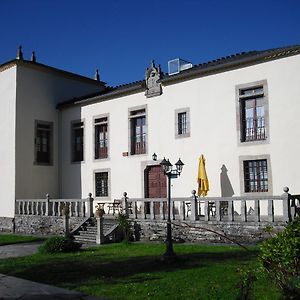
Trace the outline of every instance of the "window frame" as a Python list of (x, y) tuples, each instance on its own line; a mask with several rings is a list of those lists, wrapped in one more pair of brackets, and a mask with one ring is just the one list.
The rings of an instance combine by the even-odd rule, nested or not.
[[(93, 171), (93, 183), (94, 189), (93, 187), (95, 197), (93, 198), (100, 200), (106, 201), (111, 199), (111, 171), (108, 167), (107, 169), (97, 169)], [(107, 173), (107, 196), (97, 196), (96, 193), (96, 174), (98, 173)]]
[[(266, 195), (266, 196), (274, 194), (273, 193), (272, 170), (271, 166), (271, 162), (270, 155), (266, 154), (261, 154), (263, 155), (254, 155), (240, 156), (239, 159), (240, 180), (240, 186), (241, 196), (261, 196)], [(260, 191), (261, 192), (246, 192), (245, 189), (245, 181), (244, 162), (247, 161), (258, 161), (260, 160), (266, 160), (267, 164), (268, 184), (268, 191), (264, 192)]]
[[(86, 143), (85, 136), (85, 119), (77, 119), (79, 120), (75, 120), (71, 121), (71, 125), (70, 129), (71, 133), (70, 137), (71, 137), (70, 145), (71, 147), (70, 151), (71, 163), (73, 164), (84, 163), (85, 161), (85, 147)], [(83, 131), (83, 143), (82, 152), (83, 150), (82, 156), (82, 160), (74, 160), (74, 145), (75, 147), (74, 138), (74, 125), (78, 123), (82, 123), (83, 124), (81, 127)]]
[[(147, 105), (143, 105), (134, 107), (128, 109), (128, 152), (129, 156), (136, 156), (147, 155), (148, 151), (148, 120), (147, 109)], [(141, 117), (145, 117), (145, 126), (146, 130), (145, 137), (145, 143), (144, 152), (142, 153), (134, 153), (132, 152), (133, 146), (133, 130), (132, 125), (134, 121), (134, 119), (140, 118)], [(145, 111), (138, 114), (134, 114), (134, 113), (139, 111), (143, 111), (144, 110)]]
[[(190, 123), (190, 108), (188, 107), (184, 108), (176, 109), (175, 112), (175, 138), (184, 138), (189, 137), (191, 136)], [(183, 113), (187, 114), (186, 115), (186, 133), (179, 133), (179, 115)]]
[[(109, 117), (109, 113), (105, 113), (107, 114), (96, 115), (98, 116), (93, 117), (93, 147), (94, 145), (93, 154), (93, 160), (96, 161), (100, 161), (108, 160), (110, 157), (110, 123), (109, 125), (110, 120)], [(96, 127), (97, 125), (101, 125), (103, 124), (107, 124), (107, 156), (105, 157), (100, 157), (96, 158)], [(103, 119), (106, 118), (106, 120), (105, 122), (101, 122), (97, 124), (96, 121), (98, 119)]]
[[(262, 80), (249, 83), (236, 85), (235, 89), (236, 97), (236, 115), (237, 137), (237, 142), (239, 146), (244, 146), (264, 144), (268, 144), (270, 141), (269, 118), (269, 104), (268, 87), (267, 80)], [(244, 130), (243, 117), (243, 110), (245, 106), (245, 101), (253, 99), (258, 99), (254, 96), (260, 96), (259, 98), (263, 101), (264, 113), (264, 119), (265, 139), (245, 140), (244, 139), (245, 134)], [(241, 92), (245, 90), (253, 89), (263, 87), (263, 92), (251, 95), (242, 95)]]
[[(53, 151), (54, 147), (53, 146), (54, 124), (54, 123), (49, 121), (35, 120), (34, 139), (34, 163), (35, 165), (52, 166), (53, 164), (53, 155), (54, 157)], [(49, 130), (46, 130), (50, 132), (49, 139), (49, 162), (42, 162), (38, 161), (37, 140), (38, 127), (39, 123), (40, 125), (49, 126)]]

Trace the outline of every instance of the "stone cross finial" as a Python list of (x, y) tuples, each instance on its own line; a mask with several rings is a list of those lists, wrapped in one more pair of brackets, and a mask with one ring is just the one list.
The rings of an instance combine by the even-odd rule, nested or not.
[(100, 78), (99, 71), (97, 68), (95, 74), (94, 78), (96, 81), (100, 81)]
[(35, 51), (33, 51), (31, 56), (31, 60), (32, 62), (36, 62), (36, 58)]
[(21, 44), (18, 49), (18, 50), (17, 54), (16, 59), (23, 60), (23, 55), (22, 48)]

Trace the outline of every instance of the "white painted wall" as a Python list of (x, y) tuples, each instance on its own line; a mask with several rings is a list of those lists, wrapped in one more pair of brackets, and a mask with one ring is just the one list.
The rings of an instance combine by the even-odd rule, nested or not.
[[(250, 155), (270, 155), (274, 195), (282, 194), (282, 187), (288, 185), (292, 193), (300, 193), (300, 184), (297, 175), (299, 169), (300, 137), (300, 119), (297, 115), (300, 111), (300, 87), (299, 83), (300, 65), (300, 55), (291, 57), (187, 81), (173, 85), (163, 87), (163, 94), (158, 97), (148, 99), (141, 93), (131, 95), (103, 102), (80, 107), (67, 108), (62, 111), (62, 146), (63, 150), (62, 169), (62, 197), (86, 197), (89, 192), (94, 193), (94, 183), (93, 174), (94, 170), (111, 169), (111, 199), (121, 197), (125, 190), (129, 197), (144, 197), (142, 165), (147, 161), (151, 161), (152, 152), (157, 153), (160, 160), (165, 156), (175, 163), (179, 156), (185, 164), (181, 177), (173, 181), (172, 196), (188, 196), (191, 190), (197, 187), (197, 177), (198, 159), (201, 153), (206, 157), (207, 172), (210, 182), (210, 189), (209, 196), (221, 196), (220, 174), (222, 165), (226, 165), (230, 182), (236, 196), (241, 194), (239, 167), (239, 156)], [(270, 144), (239, 146), (237, 134), (235, 85), (254, 82), (265, 79), (268, 83), (269, 99)], [(141, 105), (147, 105), (148, 123), (148, 155), (142, 155), (123, 157), (121, 152), (128, 151), (128, 108)], [(93, 117), (108, 112), (110, 116), (110, 156), (107, 161), (93, 161)], [(80, 118), (85, 120), (85, 161), (79, 164), (71, 164), (70, 151), (70, 122)], [(191, 138), (175, 139), (175, 109), (190, 107)]]
[[(47, 71), (47, 69), (38, 67), (25, 65), (26, 66), (18, 66), (17, 81), (17, 104), (16, 141), (16, 198), (44, 198), (47, 192), (52, 197), (59, 198), (59, 173), (58, 162), (59, 158), (58, 154), (59, 126), (59, 116), (56, 104), (76, 96), (77, 97), (96, 92), (100, 90), (99, 86), (92, 83), (84, 82), (75, 78), (67, 78), (55, 72)], [(49, 166), (38, 165), (34, 164), (34, 154), (35, 120), (53, 122), (54, 126), (53, 151), (53, 165)]]
[(0, 217), (14, 217), (15, 183), (15, 129), (16, 107), (15, 99), (16, 97), (16, 68), (15, 66), (0, 72), (0, 135), (1, 139), (0, 146), (0, 168), (1, 172), (0, 183)]

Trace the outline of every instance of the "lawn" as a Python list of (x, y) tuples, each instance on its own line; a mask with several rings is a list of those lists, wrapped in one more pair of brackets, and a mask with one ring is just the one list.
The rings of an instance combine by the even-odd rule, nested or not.
[(39, 241), (43, 239), (41, 238), (30, 236), (26, 236), (11, 234), (2, 234), (1, 232), (0, 237), (0, 246), (4, 245), (22, 243), (28, 242)]
[[(71, 254), (44, 255), (38, 254), (26, 257), (0, 260), (0, 273), (11, 275), (80, 291), (90, 295), (107, 297), (113, 299), (236, 299), (238, 295), (241, 276), (237, 269), (243, 268), (247, 269), (257, 266), (257, 248), (251, 248), (250, 252), (235, 246), (211, 246), (176, 244), (174, 249), (178, 257), (174, 263), (166, 263), (161, 260), (161, 255), (165, 250), (164, 245), (151, 243), (147, 244), (138, 243), (126, 244), (121, 243), (95, 247)], [(255, 299), (278, 299), (280, 295), (273, 285), (265, 278), (261, 277), (254, 285)]]

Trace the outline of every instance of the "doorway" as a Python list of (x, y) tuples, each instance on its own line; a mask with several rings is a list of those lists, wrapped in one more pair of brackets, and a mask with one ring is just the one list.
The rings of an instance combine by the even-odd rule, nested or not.
[[(145, 198), (167, 198), (167, 181), (166, 177), (163, 172), (160, 165), (151, 165), (153, 166), (148, 166), (146, 167), (144, 176), (145, 180)], [(154, 203), (154, 212), (155, 214), (159, 214), (160, 210), (160, 203)], [(149, 202), (147, 206), (146, 204), (146, 213), (150, 213), (150, 204)]]

